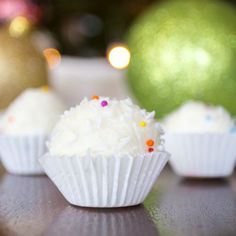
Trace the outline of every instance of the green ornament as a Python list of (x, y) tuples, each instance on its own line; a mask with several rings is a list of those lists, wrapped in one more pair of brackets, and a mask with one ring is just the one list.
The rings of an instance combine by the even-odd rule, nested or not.
[(128, 70), (128, 80), (131, 87), (139, 102), (148, 110), (155, 110), (158, 116), (162, 117), (167, 114), (187, 100), (193, 99), (216, 105), (222, 105), (231, 112), (231, 114), (236, 115), (236, 10), (231, 6), (219, 1), (199, 1), (171, 1), (161, 5), (157, 5), (153, 7), (136, 22), (131, 29), (128, 36), (128, 45), (131, 52), (131, 61)]

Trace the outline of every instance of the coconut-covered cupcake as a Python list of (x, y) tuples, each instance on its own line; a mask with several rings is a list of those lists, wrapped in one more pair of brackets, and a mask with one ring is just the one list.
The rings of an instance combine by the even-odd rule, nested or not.
[(231, 118), (230, 114), (221, 106), (213, 106), (207, 105), (201, 102), (189, 101), (175, 111), (169, 114), (164, 120), (163, 124), (167, 132), (176, 133), (232, 133), (236, 132), (235, 120)]
[(95, 96), (90, 100), (84, 99), (79, 106), (74, 107), (64, 113), (56, 125), (48, 142), (48, 153), (40, 159), (40, 161), (45, 171), (51, 179), (70, 203), (81, 206), (94, 207), (114, 207), (134, 205), (141, 203), (149, 192), (158, 175), (166, 163), (169, 154), (165, 152), (162, 142), (162, 138), (163, 132), (159, 123), (154, 120), (154, 112), (149, 113), (133, 104), (130, 99), (121, 100), (111, 99), (104, 97)]
[(65, 109), (64, 105), (54, 92), (46, 86), (36, 89), (27, 89), (18, 97), (13, 102), (4, 113), (0, 119), (0, 150), (2, 158), (2, 161), (5, 167), (9, 172), (17, 174), (37, 174), (42, 173), (42, 169), (38, 162), (38, 157), (42, 155), (45, 151), (45, 141), (58, 119)]
[(170, 114), (164, 119), (163, 124), (166, 131), (166, 145), (168, 149), (172, 154), (170, 162), (176, 173), (183, 176), (196, 177), (222, 177), (230, 175), (232, 173), (235, 161), (236, 153), (236, 130), (235, 121), (223, 107), (207, 105), (201, 102), (193, 101), (189, 101), (181, 106), (180, 108)]

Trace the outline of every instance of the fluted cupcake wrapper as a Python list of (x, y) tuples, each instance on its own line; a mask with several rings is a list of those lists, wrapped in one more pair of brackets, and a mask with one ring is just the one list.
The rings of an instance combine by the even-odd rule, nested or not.
[(40, 174), (44, 173), (44, 172), (38, 161), (38, 158), (43, 155), (46, 151), (46, 146), (45, 144), (47, 137), (46, 135), (19, 136), (4, 135), (0, 137), (0, 150), (1, 160), (5, 168), (9, 173), (27, 175)]
[(183, 176), (190, 177), (225, 177), (230, 175), (233, 171), (235, 163), (236, 157), (236, 134), (166, 134), (165, 137), (166, 144), (166, 148), (172, 155), (170, 159), (170, 163), (176, 174)]
[(51, 156), (47, 154), (40, 158), (40, 162), (46, 173), (58, 188), (67, 200), (69, 202), (74, 205), (89, 207), (121, 207), (135, 205), (142, 203), (150, 191), (154, 183), (168, 160), (169, 154), (165, 152), (160, 152), (136, 157), (126, 156), (122, 157), (118, 156), (106, 157), (93, 157), (89, 155), (81, 157), (79, 156)]

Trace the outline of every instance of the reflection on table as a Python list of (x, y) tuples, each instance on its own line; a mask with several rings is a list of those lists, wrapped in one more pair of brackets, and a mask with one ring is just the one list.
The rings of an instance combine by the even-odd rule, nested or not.
[(82, 208), (69, 205), (57, 189), (46, 176), (19, 176), (9, 175), (0, 168), (0, 235), (48, 235), (52, 236), (56, 235), (71, 235), (90, 236), (95, 235), (108, 236), (114, 236), (119, 235), (126, 236), (158, 236), (156, 235), (167, 236), (177, 235), (181, 236), (198, 235), (205, 236), (214, 235), (235, 235), (236, 229), (236, 173), (230, 179), (201, 180), (183, 179), (176, 176), (167, 165), (151, 192), (145, 201), (143, 205), (133, 207), (113, 209), (96, 209)]

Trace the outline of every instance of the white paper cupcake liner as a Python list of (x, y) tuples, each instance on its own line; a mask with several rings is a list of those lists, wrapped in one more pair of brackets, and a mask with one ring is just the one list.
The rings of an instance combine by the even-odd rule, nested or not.
[(0, 137), (0, 150), (1, 160), (5, 168), (9, 173), (16, 174), (29, 175), (36, 174), (40, 174), (44, 173), (44, 172), (38, 161), (38, 158), (43, 155), (46, 151), (46, 147), (45, 142), (47, 138), (47, 135), (23, 136), (9, 136), (5, 135)]
[(104, 158), (106, 157), (92, 157), (89, 155), (83, 157), (75, 156), (64, 156), (60, 157), (47, 154), (40, 158), (40, 162), (46, 173), (58, 188), (67, 200), (69, 202), (74, 205), (89, 207), (121, 207), (135, 205), (142, 203), (150, 191), (154, 183), (168, 160), (169, 154), (165, 152), (160, 152), (136, 157), (127, 156), (121, 157), (115, 156)]
[(236, 135), (232, 134), (166, 134), (165, 137), (166, 144), (166, 148), (171, 154), (170, 163), (176, 174), (183, 176), (190, 177), (225, 177), (230, 175), (233, 171), (235, 163), (236, 157)]

